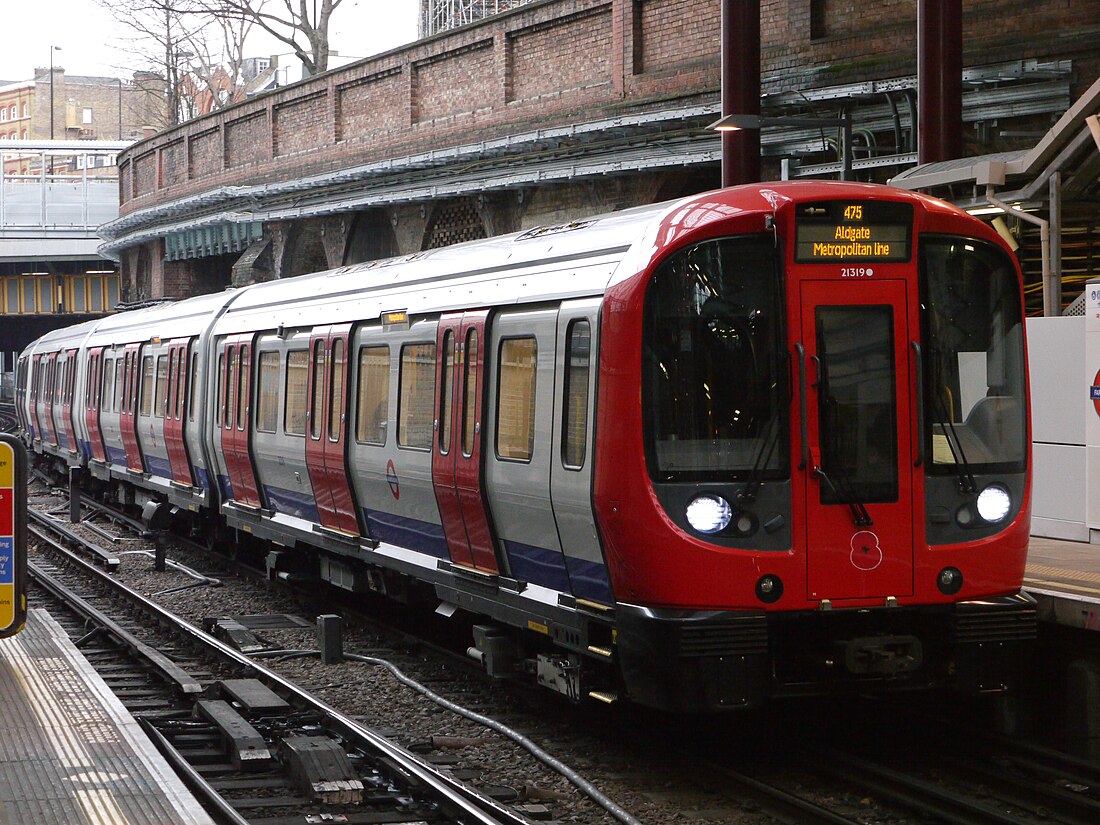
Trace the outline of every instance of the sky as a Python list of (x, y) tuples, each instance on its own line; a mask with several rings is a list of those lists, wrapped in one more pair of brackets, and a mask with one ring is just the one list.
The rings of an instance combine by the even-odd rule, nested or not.
[[(126, 30), (94, 0), (0, 0), (0, 19), (8, 23), (0, 52), (0, 81), (19, 81), (32, 79), (34, 67), (49, 67), (51, 46), (60, 46), (62, 50), (53, 52), (55, 66), (63, 66), (67, 74), (99, 76), (131, 76), (134, 68), (141, 68), (125, 50)], [(408, 43), (416, 38), (418, 0), (344, 0), (332, 16), (330, 32), (331, 47), (342, 55), (365, 57)], [(271, 38), (253, 34), (247, 43), (246, 56), (260, 57), (290, 52), (286, 46)]]

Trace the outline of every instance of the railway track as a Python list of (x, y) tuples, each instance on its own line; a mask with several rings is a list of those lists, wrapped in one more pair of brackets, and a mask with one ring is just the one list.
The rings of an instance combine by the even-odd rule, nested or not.
[[(271, 671), (114, 580), (102, 570), (72, 554), (40, 528), (31, 528), (37, 539), (65, 558), (65, 567), (34, 562), (30, 569), (40, 602), (47, 592), (52, 600), (51, 611), (67, 614), (78, 643), (154, 740), (184, 772), (193, 789), (228, 822), (325, 822), (526, 823), (529, 819), (407, 751)], [(142, 617), (130, 628), (112, 619), (86, 595), (92, 590), (96, 604), (121, 599)], [(146, 639), (156, 625), (162, 635)]]

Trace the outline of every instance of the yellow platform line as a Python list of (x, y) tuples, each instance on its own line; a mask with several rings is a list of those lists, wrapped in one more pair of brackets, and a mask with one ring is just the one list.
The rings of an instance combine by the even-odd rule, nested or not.
[(1031, 576), (1060, 577), (1068, 578), (1077, 581), (1084, 581), (1100, 584), (1100, 572), (1089, 572), (1071, 569), (1040, 565), (1033, 565), (1029, 564), (1026, 568), (1026, 575)]
[(1063, 581), (1052, 581), (1040, 579), (1026, 578), (1024, 580), (1025, 586), (1029, 585), (1041, 589), (1055, 589), (1100, 595), (1100, 588), (1082, 586)]

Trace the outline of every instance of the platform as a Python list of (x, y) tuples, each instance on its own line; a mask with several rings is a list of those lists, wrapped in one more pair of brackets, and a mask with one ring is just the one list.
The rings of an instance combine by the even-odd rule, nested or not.
[(134, 718), (130, 715), (47, 611), (30, 610), (26, 627), (18, 636), (0, 641), (0, 825), (43, 823), (57, 825), (215, 825), (150, 742)]
[(1100, 630), (1100, 545), (1032, 536), (1030, 540), (1025, 576), (1024, 588), (1035, 597), (1038, 603), (1040, 620), (1054, 622), (1084, 629)]

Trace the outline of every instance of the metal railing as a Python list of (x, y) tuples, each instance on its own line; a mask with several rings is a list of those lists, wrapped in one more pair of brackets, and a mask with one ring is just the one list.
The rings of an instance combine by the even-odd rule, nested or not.
[(97, 227), (117, 218), (119, 202), (116, 155), (130, 143), (113, 141), (0, 141), (0, 236), (66, 232), (94, 233)]

